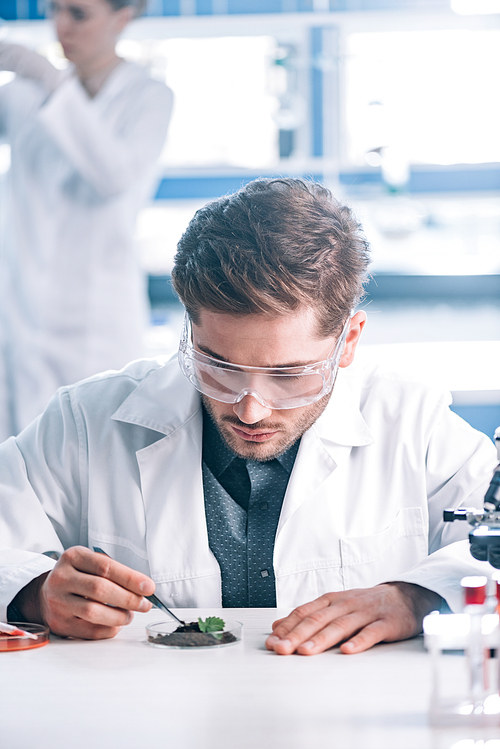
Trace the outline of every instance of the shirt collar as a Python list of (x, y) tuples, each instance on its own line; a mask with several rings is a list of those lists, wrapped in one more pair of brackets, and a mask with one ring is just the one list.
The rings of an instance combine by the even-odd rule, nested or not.
[(235, 456), (222, 438), (212, 419), (202, 404), (203, 418), (203, 459), (207, 464), (215, 477), (218, 478), (233, 460)]

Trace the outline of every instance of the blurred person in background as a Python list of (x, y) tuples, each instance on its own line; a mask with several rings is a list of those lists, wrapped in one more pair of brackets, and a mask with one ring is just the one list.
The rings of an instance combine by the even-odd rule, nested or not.
[(0, 134), (11, 143), (10, 204), (7, 209), (7, 232), (0, 261), (0, 344), (3, 348), (0, 389), (0, 440), (17, 433), (41, 412), (56, 389), (102, 370), (117, 368), (142, 355), (148, 308), (146, 282), (132, 243), (136, 214), (153, 189), (156, 162), (165, 140), (172, 107), (172, 93), (167, 86), (148, 77), (146, 69), (118, 57), (115, 50), (119, 36), (129, 22), (143, 10), (142, 0), (57, 0), (50, 5), (57, 35), (70, 67), (60, 72), (45, 58), (21, 46), (0, 42), (0, 69), (16, 72), (15, 80), (0, 88)]

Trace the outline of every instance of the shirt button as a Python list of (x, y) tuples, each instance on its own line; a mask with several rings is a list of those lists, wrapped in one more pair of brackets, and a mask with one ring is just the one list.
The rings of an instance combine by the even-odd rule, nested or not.
[(265, 578), (269, 576), (269, 571), (266, 569), (265, 569), (260, 572), (262, 578)]
[(261, 510), (267, 510), (268, 508), (268, 503), (266, 502), (260, 502), (259, 506)]

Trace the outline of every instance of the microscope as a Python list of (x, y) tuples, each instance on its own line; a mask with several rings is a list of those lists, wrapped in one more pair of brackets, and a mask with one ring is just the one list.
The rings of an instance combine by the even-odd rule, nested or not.
[(472, 508), (444, 509), (443, 518), (445, 522), (453, 522), (454, 520), (467, 521), (471, 527), (469, 534), (470, 551), (473, 557), (480, 561), (487, 561), (494, 567), (500, 570), (500, 427), (495, 430), (495, 441), (499, 463), (496, 468), (484, 498), (484, 504), (482, 509)]
[[(423, 624), (425, 644), (432, 656), (433, 670), (433, 689), (430, 704), (430, 720), (432, 725), (440, 726), (449, 725), (493, 727), (497, 730), (500, 723), (500, 673), (497, 655), (500, 643), (499, 616), (499, 606), (500, 578), (496, 572), (493, 577), (496, 581), (496, 596), (490, 598), (496, 606), (496, 613), (488, 608), (487, 577), (478, 575), (463, 578), (461, 582), (465, 596), (464, 613), (439, 615), (434, 612), (424, 618)], [(499, 461), (485, 495), (483, 508), (444, 509), (444, 522), (467, 521), (471, 528), (469, 534), (470, 552), (475, 559), (488, 562), (495, 568), (500, 569), (500, 426), (495, 433), (495, 442)], [(447, 653), (458, 650), (466, 653), (465, 669), (453, 671)]]

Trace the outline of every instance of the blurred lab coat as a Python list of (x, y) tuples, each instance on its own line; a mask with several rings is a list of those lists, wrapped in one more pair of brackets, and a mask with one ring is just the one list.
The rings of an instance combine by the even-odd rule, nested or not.
[[(56, 388), (109, 368), (117, 368), (142, 355), (148, 311), (146, 280), (132, 242), (137, 211), (150, 195), (154, 184), (155, 166), (166, 137), (172, 106), (172, 92), (164, 84), (150, 79), (146, 71), (134, 63), (122, 62), (114, 69), (95, 97), (91, 100), (72, 71), (57, 73), (58, 81), (35, 80), (29, 71), (0, 88), (0, 133), (11, 143), (12, 155), (7, 231), (1, 259), (2, 290), (0, 307), (5, 369), (0, 404), (7, 402), (12, 415), (0, 414), (0, 440), (19, 431), (43, 410)], [(11, 45), (0, 45), (0, 69), (2, 65), (2, 48), (7, 55)], [(27, 64), (34, 53), (26, 51)]]
[[(58, 392), (41, 418), (0, 447), (0, 615), (22, 587), (55, 564), (41, 552), (81, 545), (101, 548), (118, 561), (153, 577), (159, 598), (170, 607), (221, 607), (221, 572), (208, 543), (202, 476), (202, 415), (200, 395), (181, 373), (176, 358), (166, 363), (155, 359), (134, 362), (119, 373), (102, 374)], [(331, 399), (316, 423), (303, 435), (282, 506), (274, 550), (277, 606), (290, 609), (330, 591), (372, 586), (387, 581), (406, 581), (437, 591), (457, 611), (462, 605), (461, 578), (466, 575), (492, 573), (488, 563), (475, 561), (468, 550), (467, 523), (443, 523), (444, 507), (480, 506), (497, 461), (495, 448), (487, 436), (474, 430), (448, 408), (449, 394), (368, 365), (354, 365), (340, 370)]]

